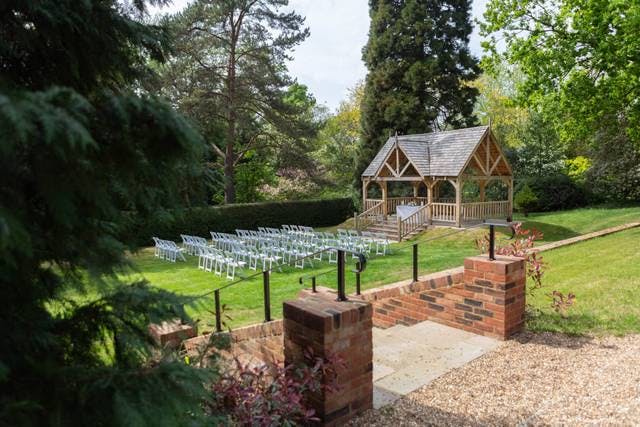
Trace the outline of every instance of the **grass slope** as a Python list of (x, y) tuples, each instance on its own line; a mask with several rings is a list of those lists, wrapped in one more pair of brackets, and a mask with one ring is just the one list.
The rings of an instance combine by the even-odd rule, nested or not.
[[(607, 333), (619, 335), (627, 333), (640, 333), (640, 243), (640, 227), (551, 251), (542, 254), (549, 266), (543, 280), (544, 288), (528, 301), (539, 311), (538, 315), (528, 319), (527, 328), (534, 331), (551, 331), (575, 334), (590, 334), (601, 335)], [(576, 296), (576, 304), (571, 308), (567, 319), (563, 319), (549, 307), (550, 298), (544, 294), (556, 289), (566, 294), (573, 292)]]
[[(412, 243), (419, 243), (419, 263), (420, 275), (461, 265), (465, 257), (476, 254), (474, 240), (486, 232), (478, 229), (465, 231), (449, 236), (451, 229), (435, 229), (421, 234), (410, 241), (392, 245), (392, 253), (386, 256), (375, 256), (369, 259), (367, 268), (362, 277), (362, 288), (366, 289), (410, 278), (412, 265)], [(197, 259), (189, 256), (186, 263), (171, 263), (155, 259), (152, 249), (145, 249), (131, 256), (134, 270), (121, 278), (127, 280), (145, 278), (155, 286), (187, 295), (199, 295), (225, 285), (228, 281), (197, 269)], [(640, 219), (640, 207), (628, 208), (592, 208), (541, 214), (532, 214), (527, 218), (515, 218), (524, 221), (526, 228), (535, 227), (545, 234), (544, 242), (558, 240)], [(263, 320), (262, 277), (257, 277), (221, 291), (221, 303), (227, 306), (227, 313), (232, 319), (227, 323), (231, 326), (240, 326)], [(284, 266), (283, 272), (273, 272), (271, 279), (272, 318), (281, 317), (282, 302), (295, 297), (303, 287), (299, 283), (299, 278), (327, 272), (317, 280), (319, 285), (335, 288), (335, 266), (324, 262), (312, 269), (308, 268), (302, 270)], [(211, 330), (214, 320), (212, 294), (189, 309), (190, 313), (201, 322), (201, 330)], [(556, 269), (562, 269), (563, 259), (556, 260), (549, 254), (550, 267), (547, 276), (550, 290), (553, 282)], [(353, 273), (347, 272), (347, 290), (352, 293), (355, 289), (355, 278)], [(553, 322), (541, 320), (534, 327), (542, 328)], [(544, 297), (535, 303), (543, 308), (548, 303)], [(577, 292), (580, 306), (582, 305), (581, 295)], [(348, 268), (352, 268), (353, 263), (350, 259)], [(304, 286), (311, 287), (308, 279)]]

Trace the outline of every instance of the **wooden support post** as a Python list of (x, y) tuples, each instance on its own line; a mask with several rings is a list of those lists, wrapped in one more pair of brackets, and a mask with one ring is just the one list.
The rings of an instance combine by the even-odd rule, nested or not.
[(463, 182), (461, 178), (457, 178), (455, 182), (456, 183), (455, 187), (456, 191), (456, 226), (461, 228), (462, 200), (462, 194)]
[(425, 180), (425, 184), (427, 188), (427, 202), (429, 207), (428, 208), (428, 221), (429, 225), (432, 225), (433, 223), (432, 215), (433, 211), (432, 202), (433, 204), (433, 194), (435, 185), (435, 181), (426, 182)]
[(387, 181), (383, 181), (379, 183), (381, 187), (382, 192), (382, 196), (383, 206), (382, 204), (383, 214), (385, 218), (386, 218), (388, 214), (387, 199)]
[(366, 204), (367, 198), (368, 180), (363, 180), (362, 183), (362, 202), (363, 200), (362, 210), (363, 212), (367, 209)]
[(486, 181), (481, 180), (479, 181), (478, 182), (479, 190), (479, 194), (480, 202), (485, 202), (485, 193)]
[(508, 207), (508, 216), (507, 220), (511, 222), (513, 215), (513, 190), (514, 184), (513, 177), (509, 177), (508, 182), (508, 202), (509, 200)]

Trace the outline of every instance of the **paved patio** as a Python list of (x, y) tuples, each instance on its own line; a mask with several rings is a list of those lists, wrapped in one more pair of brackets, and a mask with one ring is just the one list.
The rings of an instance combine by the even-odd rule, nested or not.
[(385, 406), (433, 381), (453, 369), (458, 368), (500, 346), (502, 342), (494, 339), (477, 335), (429, 321), (427, 321), (411, 326), (397, 325), (388, 329), (373, 328), (374, 368), (373, 372), (374, 388), (374, 408)]

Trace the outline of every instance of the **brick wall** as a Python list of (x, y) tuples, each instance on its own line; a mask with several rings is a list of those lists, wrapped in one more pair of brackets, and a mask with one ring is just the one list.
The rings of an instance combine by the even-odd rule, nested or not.
[(324, 388), (307, 396), (322, 425), (341, 425), (358, 414), (372, 407), (373, 391), (372, 307), (368, 302), (353, 300), (342, 302), (336, 301), (334, 295), (323, 292), (284, 303), (285, 363), (290, 364), (304, 362), (304, 352), (309, 348), (313, 349), (314, 355), (322, 358), (337, 355), (344, 361), (345, 368), (338, 370), (335, 380), (324, 377), (321, 382), (330, 383), (336, 387), (331, 390)]
[(509, 257), (500, 257), (495, 261), (491, 261), (485, 256), (466, 258), (464, 267), (437, 273), (423, 277), (416, 283), (405, 282), (363, 292), (362, 298), (373, 303), (373, 324), (378, 327), (387, 328), (396, 325), (410, 325), (427, 320), (433, 321), (479, 334), (505, 339), (522, 328), (524, 323), (525, 295), (525, 270), (524, 259)]
[[(284, 364), (283, 327), (283, 320), (279, 319), (274, 321), (256, 324), (236, 329), (229, 332), (223, 332), (216, 334), (213, 338), (218, 338), (222, 341), (228, 341), (229, 347), (223, 350), (209, 350), (212, 351), (219, 351), (222, 356), (228, 358), (237, 357), (242, 363), (258, 365), (265, 364)], [(183, 350), (192, 357), (202, 354), (212, 338), (212, 334), (205, 334), (182, 342)]]

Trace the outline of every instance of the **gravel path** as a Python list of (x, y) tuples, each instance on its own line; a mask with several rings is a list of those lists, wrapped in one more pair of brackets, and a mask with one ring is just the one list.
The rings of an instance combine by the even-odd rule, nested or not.
[(406, 396), (394, 404), (375, 411), (369, 411), (351, 425), (383, 426), (442, 425), (468, 426), (478, 425), (640, 425), (640, 335), (595, 338), (585, 337), (569, 337), (564, 335), (547, 333), (539, 334), (523, 333), (492, 352), (444, 375), (427, 386)]

